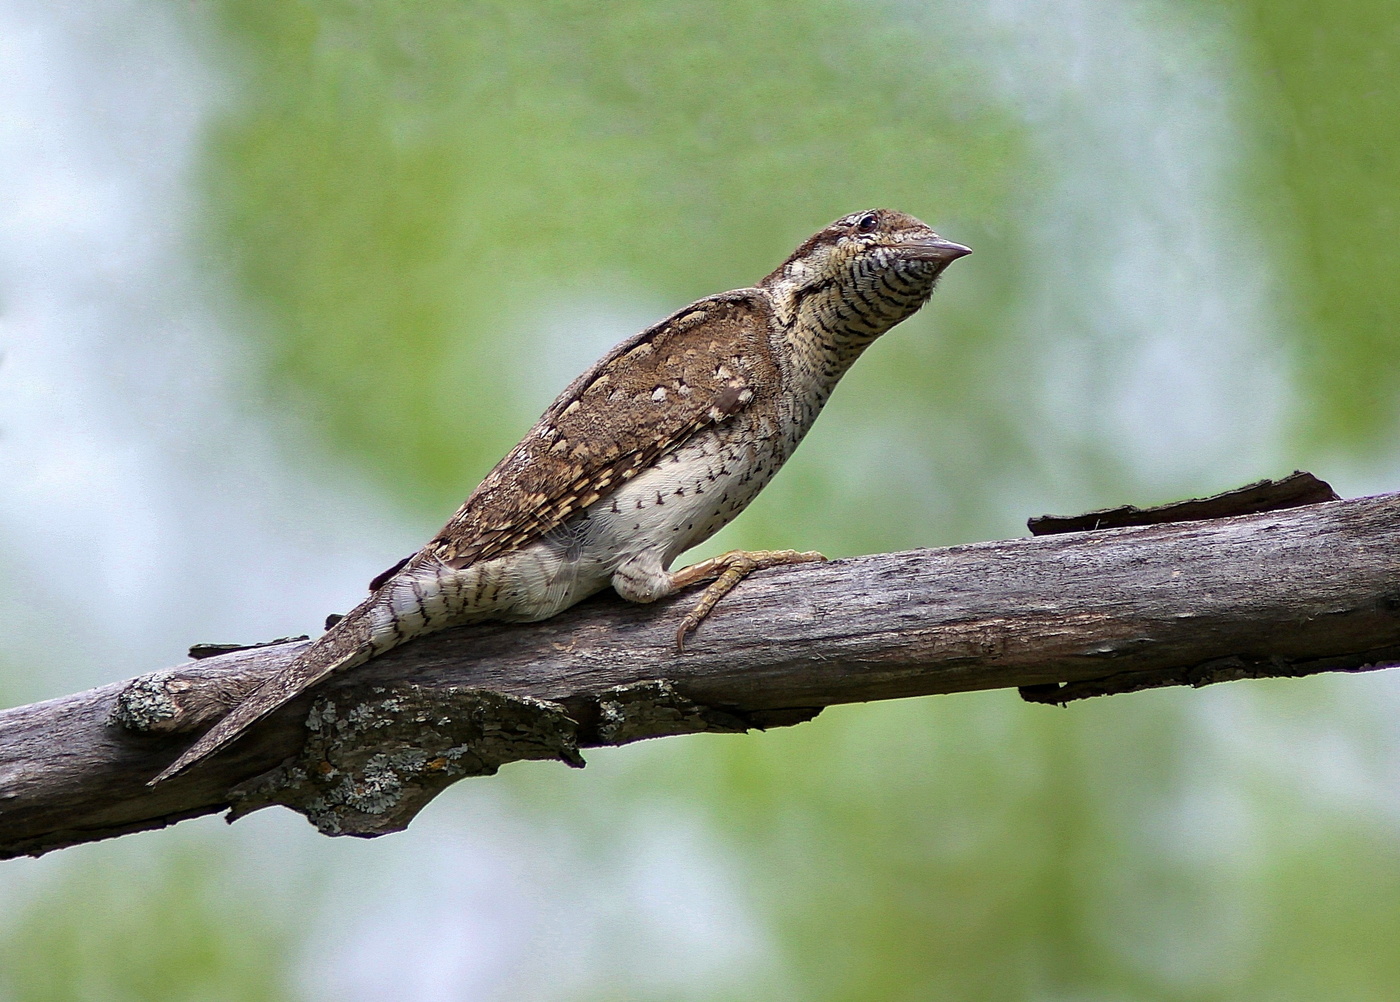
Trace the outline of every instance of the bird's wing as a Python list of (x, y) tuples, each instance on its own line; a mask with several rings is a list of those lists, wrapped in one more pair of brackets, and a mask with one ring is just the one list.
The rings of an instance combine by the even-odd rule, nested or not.
[(565, 390), (522, 441), (488, 475), (425, 550), (450, 566), (465, 567), (530, 543), (655, 463), (657, 459), (703, 428), (727, 420), (776, 387), (779, 377), (769, 338), (771, 311), (765, 292), (747, 288), (703, 299), (620, 344)]

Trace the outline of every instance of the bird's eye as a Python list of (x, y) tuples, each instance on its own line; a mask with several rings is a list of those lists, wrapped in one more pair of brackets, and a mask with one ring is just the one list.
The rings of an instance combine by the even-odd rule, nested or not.
[(871, 233), (877, 228), (879, 220), (877, 214), (873, 212), (868, 212), (859, 218), (855, 226), (856, 231), (860, 233)]

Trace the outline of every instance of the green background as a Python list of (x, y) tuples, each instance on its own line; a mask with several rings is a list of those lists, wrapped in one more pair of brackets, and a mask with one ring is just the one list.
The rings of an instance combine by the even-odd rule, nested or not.
[[(1400, 487), (1392, 442), (1400, 397), (1400, 7), (1386, 0), (1074, 5), (937, 3), (366, 2), (244, 0), (170, 9), (230, 91), (204, 123), (189, 183), (188, 253), (219, 285), (255, 360), (245, 405), (286, 419), (388, 498), (415, 532), (433, 530), (569, 378), (609, 344), (695, 297), (755, 282), (812, 230), (845, 212), (880, 204), (912, 212), (977, 252), (950, 270), (931, 306), (876, 346), (849, 377), (803, 450), (746, 515), (709, 546), (818, 548), (833, 556), (1017, 535), (1027, 515), (1187, 496), (1307, 467), (1351, 493)], [(412, 915), (448, 844), (469, 855), (511, 832), (544, 855), (565, 844), (586, 870), (555, 887), (535, 875), (539, 903), (631, 873), (638, 830), (687, 831), (718, 856), (711, 871), (748, 922), (734, 970), (665, 978), (640, 975), (622, 933), (586, 941), (580, 975), (541, 974), (508, 947), (494, 976), (400, 997), (465, 998), (916, 1000), (1374, 1000), (1394, 998), (1400, 972), (1400, 839), (1392, 679), (1349, 677), (1142, 694), (1054, 711), (996, 693), (839, 708), (797, 728), (744, 737), (690, 737), (595, 753), (583, 774), (531, 763), (452, 789), (409, 834), (354, 847), (285, 835), (299, 818), (259, 816), (241, 837), (205, 824), (67, 852), (31, 870), (0, 921), (0, 999), (266, 999), (335, 997), (309, 970), (357, 933), (336, 915), (350, 905)], [(1175, 369), (1154, 369), (1158, 342), (1206, 373), (1176, 401), (1210, 419), (1194, 432), (1153, 437)], [(1234, 308), (1220, 328), (1240, 349), (1216, 355), (1168, 323), (1194, 297)], [(1150, 121), (1160, 106), (1185, 117), (1182, 130)]]

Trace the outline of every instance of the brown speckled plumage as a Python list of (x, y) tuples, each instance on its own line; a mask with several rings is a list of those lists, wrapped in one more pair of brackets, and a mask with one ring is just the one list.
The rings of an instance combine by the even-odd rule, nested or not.
[(609, 585), (629, 601), (649, 602), (704, 580), (714, 580), (677, 631), (677, 649), (723, 594), (755, 568), (818, 558), (820, 554), (784, 552), (731, 553), (672, 573), (670, 564), (681, 552), (709, 537), (743, 509), (786, 461), (814, 421), (837, 381), (870, 343), (923, 305), (943, 268), (968, 250), (943, 240), (918, 219), (888, 209), (845, 216), (814, 234), (757, 286), (704, 298), (619, 345), (565, 390), (517, 446), (492, 470), (440, 533), (415, 555), (376, 578), (370, 595), (285, 670), (246, 698), (152, 782), (168, 778), (225, 746), (251, 725), (334, 671), (348, 668), (423, 633), (478, 619), (528, 620), (545, 618)]
[(770, 320), (768, 302), (751, 289), (703, 299), (618, 345), (563, 392), (520, 443), (486, 477), (427, 549), (439, 560), (458, 568), (494, 557), (546, 534), (706, 427), (718, 424), (777, 388), (777, 370), (765, 334)]

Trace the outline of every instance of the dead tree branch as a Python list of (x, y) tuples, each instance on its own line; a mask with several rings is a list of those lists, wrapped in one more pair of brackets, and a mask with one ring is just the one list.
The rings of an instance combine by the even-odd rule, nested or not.
[[(674, 652), (675, 602), (644, 608), (601, 596), (542, 624), (463, 627), (420, 639), (324, 685), (286, 708), (208, 765), (153, 789), (145, 786), (201, 726), (290, 659), (304, 641), (242, 650), (47, 702), (0, 711), (0, 856), (35, 854), (231, 808), (233, 817), (273, 802), (293, 806), (327, 833), (369, 835), (400, 829), (440, 790), (462, 776), (490, 774), (504, 761), (550, 757), (581, 766), (580, 748), (694, 731), (739, 731), (801, 722), (831, 704), (1008, 687), (1045, 703), (1161, 685), (1371, 669), (1400, 664), (1400, 494), (1318, 504), (1331, 490), (1294, 479), (1245, 489), (1265, 494), (1191, 515), (1210, 520), (1145, 524), (858, 558), (757, 573), (723, 602), (680, 656)], [(1171, 505), (1163, 511), (1132, 509), (1131, 520), (1150, 523), (1186, 514)], [(1307, 505), (1245, 516), (1230, 511)]]

